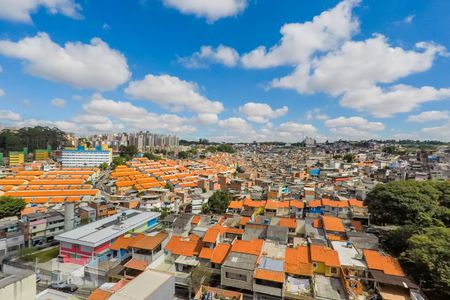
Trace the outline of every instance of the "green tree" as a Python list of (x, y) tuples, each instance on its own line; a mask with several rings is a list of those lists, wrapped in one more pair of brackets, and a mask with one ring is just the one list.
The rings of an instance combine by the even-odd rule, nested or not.
[(217, 148), (214, 146), (210, 146), (206, 148), (206, 152), (212, 153), (216, 153), (217, 152)]
[(161, 157), (150, 152), (146, 152), (142, 155), (145, 157), (149, 159), (150, 160), (157, 161), (162, 159)]
[(430, 299), (450, 299), (450, 228), (438, 227), (431, 227), (426, 229), (421, 233), (411, 236), (408, 241), (408, 249), (406, 250), (405, 257), (410, 264), (406, 264), (409, 269), (409, 273), (413, 275), (417, 281), (423, 281), (423, 290), (429, 295)]
[(112, 165), (114, 169), (118, 166), (121, 165), (125, 165), (126, 163), (125, 159), (124, 158), (119, 156), (120, 157), (114, 157), (113, 160)]
[(367, 196), (365, 202), (371, 215), (371, 219), (376, 223), (381, 224), (392, 224), (396, 225), (413, 224), (420, 224), (423, 226), (430, 226), (441, 220), (437, 219), (440, 208), (440, 202), (443, 194), (435, 187), (432, 182), (418, 182), (411, 180), (406, 181), (395, 181), (384, 184), (377, 185)]
[(343, 160), (347, 162), (347, 163), (351, 163), (353, 162), (355, 158), (355, 154), (351, 153), (348, 153), (343, 156)]
[(99, 168), (102, 170), (106, 170), (108, 168), (108, 164), (105, 162), (104, 162), (100, 164)]
[(229, 144), (221, 144), (217, 147), (217, 151), (222, 152), (231, 153), (235, 153), (235, 151), (233, 147)]
[(20, 212), (24, 209), (26, 205), (25, 201), (21, 198), (9, 197), (5, 196), (1, 196), (0, 199), (0, 219), (7, 217), (18, 216), (20, 216)]
[(188, 159), (189, 156), (187, 152), (185, 151), (180, 151), (177, 156), (179, 159)]
[(138, 151), (137, 147), (133, 145), (127, 146), (121, 145), (119, 148), (120, 156), (126, 158), (126, 160), (129, 160), (133, 158), (138, 152)]
[(171, 182), (167, 182), (165, 186), (165, 189), (167, 189), (172, 192), (174, 192), (174, 186)]
[(231, 195), (229, 192), (221, 190), (217, 190), (219, 191), (215, 191), (208, 201), (208, 210), (215, 213), (221, 214), (225, 212), (228, 207), (229, 204), (232, 199)]

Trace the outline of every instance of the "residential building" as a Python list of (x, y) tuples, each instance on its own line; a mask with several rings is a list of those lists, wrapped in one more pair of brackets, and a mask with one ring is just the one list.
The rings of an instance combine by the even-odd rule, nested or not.
[(110, 164), (112, 161), (112, 149), (107, 147), (106, 145), (102, 145), (95, 148), (87, 148), (83, 146), (80, 146), (76, 148), (67, 148), (62, 150), (61, 159), (61, 164), (65, 167), (97, 167), (104, 163)]

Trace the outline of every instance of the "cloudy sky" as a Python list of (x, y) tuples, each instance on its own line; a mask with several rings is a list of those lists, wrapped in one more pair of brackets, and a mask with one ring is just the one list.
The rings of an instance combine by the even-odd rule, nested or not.
[(394, 0), (144, 0), (0, 0), (0, 126), (18, 126), (49, 125), (80, 134), (143, 130), (162, 133), (173, 133), (188, 139), (206, 138), (218, 141), (299, 141), (305, 136), (313, 136), (319, 140), (387, 138), (403, 138), (450, 140), (450, 17), (450, 0)]

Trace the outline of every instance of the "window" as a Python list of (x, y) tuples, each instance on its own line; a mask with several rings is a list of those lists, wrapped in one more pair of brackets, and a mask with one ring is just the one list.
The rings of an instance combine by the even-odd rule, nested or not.
[(313, 268), (317, 268), (317, 263), (313, 262), (312, 264)]
[(331, 269), (331, 273), (333, 274), (337, 274), (337, 268), (333, 267)]
[(72, 244), (65, 242), (61, 242), (61, 248), (70, 249), (72, 248)]
[(247, 277), (246, 275), (233, 273), (226, 272), (226, 278), (231, 279), (245, 281), (247, 281)]

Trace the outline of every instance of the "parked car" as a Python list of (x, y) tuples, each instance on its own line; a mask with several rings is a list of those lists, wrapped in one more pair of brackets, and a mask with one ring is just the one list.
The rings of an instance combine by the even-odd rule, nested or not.
[(68, 293), (72, 293), (76, 291), (78, 288), (76, 285), (72, 284), (64, 283), (60, 282), (56, 282), (50, 284), (49, 288), (57, 290)]

